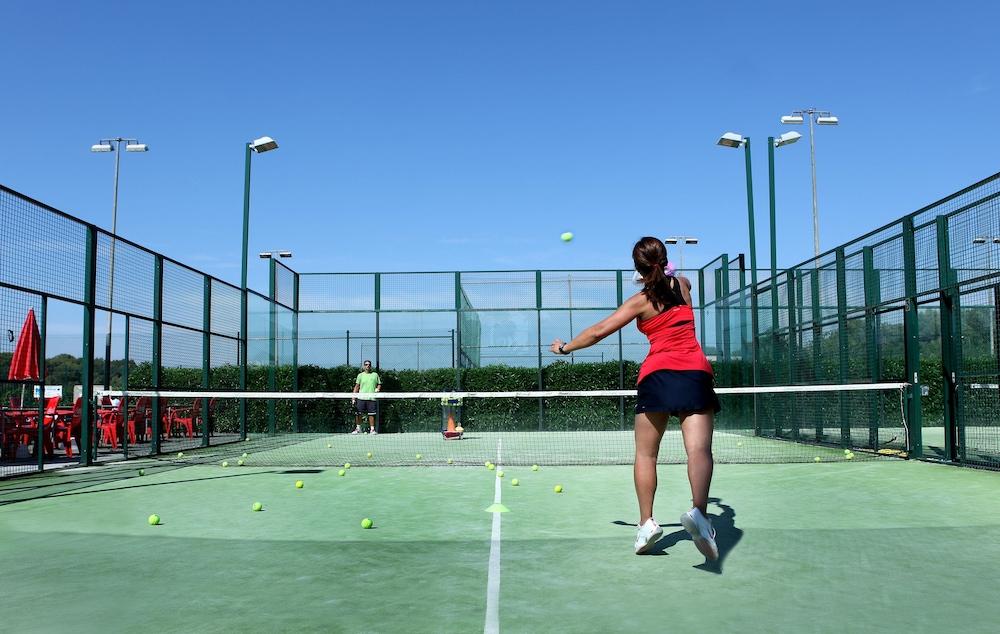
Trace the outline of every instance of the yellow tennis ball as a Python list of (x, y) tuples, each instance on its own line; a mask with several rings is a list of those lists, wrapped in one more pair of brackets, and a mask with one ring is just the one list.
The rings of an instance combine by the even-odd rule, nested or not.
[(536, 472), (540, 470), (539, 469), (540, 467), (536, 464), (531, 467), (531, 470)]
[(519, 486), (519, 480), (516, 478), (515, 478), (511, 480), (511, 485), (514, 486)]
[(178, 452), (177, 454), (177, 458), (183, 458), (184, 456), (183, 452)]
[(572, 232), (563, 232), (560, 237), (562, 241), (567, 242), (573, 241), (572, 240), (574, 236)]
[(345, 463), (344, 465), (344, 469), (349, 469), (351, 466), (351, 464), (349, 463)]
[(328, 448), (332, 448), (332, 444), (328, 443), (327, 443), (326, 447)]
[(846, 453), (845, 458), (848, 460), (853, 460), (855, 456), (856, 455), (852, 452), (847, 454)]
[(368, 529), (372, 528), (373, 524), (373, 521), (369, 518), (364, 518), (361, 523), (362, 528), (364, 529)]
[(815, 457), (814, 458), (814, 462), (821, 462), (821, 457), (817, 456)]
[(344, 476), (346, 475), (346, 471), (345, 469), (341, 469), (338, 471), (338, 475), (340, 476)]
[(252, 506), (252, 511), (257, 512), (261, 511), (262, 509), (262, 503), (258, 502), (254, 502)]
[(493, 470), (495, 469), (495, 465), (491, 463), (488, 463), (487, 465), (487, 469), (492, 471)]
[(372, 452), (368, 452), (366, 455), (367, 458), (370, 459), (373, 457), (373, 453)]
[(299, 489), (300, 489), (304, 487), (304, 482), (300, 480), (299, 480), (295, 482), (295, 487)]
[(239, 459), (237, 463), (238, 466), (244, 466), (245, 462), (243, 459)]
[(562, 485), (555, 485), (554, 489), (553, 489), (555, 493), (561, 493), (563, 492), (563, 488)]
[(418, 460), (422, 459), (422, 454), (418, 453), (415, 456), (416, 459)]
[(138, 471), (138, 475), (140, 476), (144, 476), (144, 472), (145, 473), (143, 469), (139, 469)]
[(228, 461), (223, 461), (221, 464), (222, 467), (228, 467), (229, 465)]
[(456, 426), (455, 431), (460, 434), (463, 433), (464, 433), (464, 428), (461, 426)]
[(496, 474), (498, 478), (503, 478), (504, 476), (504, 472), (501, 470), (496, 472)]
[(452, 458), (448, 458), (447, 461), (448, 464), (453, 464), (453, 460)]
[(249, 455), (248, 453), (244, 452), (241, 457), (243, 458), (247, 458)]
[(154, 526), (160, 524), (160, 518), (157, 514), (153, 514), (148, 517), (148, 521), (149, 525)]

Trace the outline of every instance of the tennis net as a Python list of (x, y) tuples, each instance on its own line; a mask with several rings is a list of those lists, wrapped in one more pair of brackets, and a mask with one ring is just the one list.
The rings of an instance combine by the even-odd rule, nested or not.
[[(225, 460), (259, 466), (414, 465), (480, 464), (495, 459), (500, 445), (504, 464), (629, 464), (633, 458), (634, 390), (381, 393), (374, 395), (376, 434), (368, 434), (368, 416), (357, 417), (350, 392), (252, 392), (172, 390), (145, 390), (109, 393), (128, 402), (130, 427), (119, 431), (127, 457), (160, 454), (195, 461)], [(908, 448), (904, 401), (906, 383), (729, 388), (717, 388), (723, 410), (716, 416), (713, 449), (716, 460), (723, 463), (765, 463), (862, 460), (888, 455), (905, 455)], [(672, 418), (661, 446), (660, 463), (681, 463), (686, 460), (679, 425)], [(106, 439), (102, 449), (100, 432), (95, 437), (98, 452), (109, 452)], [(240, 421), (240, 402), (246, 400), (247, 421)], [(154, 402), (159, 423), (153, 426)], [(361, 433), (351, 433), (360, 424)]]

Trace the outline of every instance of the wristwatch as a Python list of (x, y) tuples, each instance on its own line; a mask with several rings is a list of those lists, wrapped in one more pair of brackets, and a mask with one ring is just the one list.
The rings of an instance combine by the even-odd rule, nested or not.
[(560, 354), (565, 355), (570, 354), (565, 351), (564, 352), (564, 347), (566, 344), (564, 341), (558, 348), (558, 350)]

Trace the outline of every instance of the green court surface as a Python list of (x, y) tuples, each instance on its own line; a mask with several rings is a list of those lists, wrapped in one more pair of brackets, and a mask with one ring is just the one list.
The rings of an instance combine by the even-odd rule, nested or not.
[[(167, 459), (55, 472), (0, 482), (0, 554), (4, 611), (0, 621), (2, 631), (314, 632), (522, 632), (717, 631), (728, 632), (997, 631), (1000, 546), (1000, 473), (897, 460), (804, 464), (719, 464), (710, 511), (718, 531), (722, 560), (707, 565), (676, 522), (689, 497), (683, 465), (661, 465), (657, 514), (666, 532), (651, 556), (633, 555), (636, 510), (629, 466), (505, 466), (499, 489), (506, 514), (484, 512), (496, 495), (497, 473), (480, 466), (365, 467), (363, 453), (343, 477), (336, 468), (228, 467)], [(151, 512), (163, 518), (159, 527), (146, 523)], [(375, 520), (371, 531), (360, 528), (364, 517)], [(497, 613), (492, 623), (486, 605), (492, 601)], [(250, 511), (254, 501), (263, 503), (263, 512)]]

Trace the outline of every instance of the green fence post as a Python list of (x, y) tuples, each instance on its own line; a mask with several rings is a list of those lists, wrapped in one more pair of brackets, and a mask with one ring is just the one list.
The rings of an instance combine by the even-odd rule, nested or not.
[[(812, 289), (812, 300), (811, 323), (813, 334), (813, 340), (812, 344), (813, 350), (812, 360), (813, 364), (813, 383), (818, 383), (817, 379), (821, 376), (822, 360), (822, 309), (820, 302), (821, 269), (815, 261), (816, 266), (812, 269), (811, 274), (813, 278)], [(816, 441), (821, 441), (825, 438), (824, 426), (821, 416), (814, 412), (817, 417), (814, 427)]]
[[(838, 384), (844, 385), (847, 381), (849, 357), (849, 343), (847, 335), (847, 318), (846, 261), (844, 248), (840, 247), (836, 249), (836, 284), (838, 327)], [(840, 392), (838, 397), (841, 438), (841, 446), (846, 448), (851, 445), (851, 430), (849, 410), (845, 392)]]
[[(203, 357), (202, 362), (202, 388), (209, 389), (211, 385), (211, 322), (212, 282), (210, 277), (203, 275), (203, 315), (202, 338)], [(210, 442), (211, 427), (213, 423), (209, 406), (209, 399), (204, 398), (201, 406), (202, 440), (202, 446), (208, 446)]]
[[(268, 353), (269, 362), (268, 367), (268, 389), (272, 392), (277, 391), (276, 370), (277, 359), (276, 296), (276, 261), (273, 256), (268, 259), (269, 308), (268, 337), (269, 348)], [(276, 432), (276, 400), (270, 397), (267, 402), (268, 428), (268, 433), (273, 436)]]
[[(151, 376), (151, 381), (153, 389), (160, 389), (161, 385), (163, 306), (163, 256), (157, 254), (154, 259), (154, 280), (153, 330)], [(150, 453), (154, 455), (161, 453), (160, 432), (163, 413), (160, 398), (154, 398), (152, 405), (152, 433)], [(170, 431), (168, 426), (167, 432), (168, 436)]]
[[(866, 348), (868, 375), (869, 382), (881, 382), (881, 369), (880, 352), (878, 344), (879, 338), (879, 319), (880, 289), (878, 272), (874, 267), (874, 255), (872, 246), (864, 246), (863, 251), (863, 266), (865, 305)], [(873, 449), (878, 449), (879, 408), (876, 396), (870, 399), (868, 448)]]
[(698, 268), (698, 284), (699, 306), (699, 327), (698, 332), (701, 338), (701, 345), (703, 349), (706, 347), (706, 339), (705, 294), (705, 280), (704, 267)]
[[(292, 324), (292, 392), (299, 392), (299, 373), (298, 362), (299, 342), (298, 335), (299, 313), (299, 273), (293, 272), (293, 301)], [(293, 400), (293, 430), (296, 434), (300, 432), (300, 403), (298, 399)]]
[(463, 365), (462, 348), (462, 330), (463, 308), (461, 278), (461, 272), (454, 272), (455, 299), (456, 322), (455, 337), (455, 346), (457, 350), (457, 364), (455, 364), (455, 390), (461, 390), (461, 369)]
[[(620, 328), (617, 334), (618, 342), (618, 356), (619, 366), (618, 389), (624, 389), (624, 361), (623, 338), (622, 331)], [(616, 270), (616, 299), (618, 307), (623, 304), (623, 285), (622, 270)], [(624, 397), (619, 397), (620, 430), (625, 430), (625, 401)]]
[[(35, 444), (39, 472), (44, 471), (45, 454), (44, 449), (44, 426), (46, 397), (45, 399), (46, 355), (47, 321), (47, 296), (43, 295), (41, 297), (39, 321), (40, 327), (39, 356), (38, 361), (39, 375), (38, 422), (37, 429), (38, 433)], [(67, 438), (67, 442), (71, 443), (71, 439)]]
[(381, 371), (380, 358), (380, 321), (381, 299), (381, 273), (374, 273), (375, 316), (375, 366), (377, 370)]
[[(788, 334), (787, 343), (788, 352), (786, 361), (789, 383), (793, 384), (797, 381), (796, 364), (800, 346), (797, 340), (801, 335), (796, 318), (796, 294), (801, 292), (798, 274), (794, 269), (785, 271), (787, 305), (786, 309), (788, 326), (787, 327)], [(799, 440), (801, 429), (800, 417), (796, 416), (791, 416), (791, 435), (794, 440)]]
[[(538, 389), (542, 391), (544, 383), (543, 368), (541, 328), (541, 313), (543, 301), (542, 284), (542, 274), (540, 270), (535, 270), (535, 277), (536, 305), (536, 325), (537, 347), (537, 381)], [(544, 399), (538, 398), (538, 420), (539, 432), (545, 429), (545, 422)]]
[(728, 258), (724, 257), (721, 264), (720, 274), (722, 291), (720, 304), (721, 308), (722, 326), (721, 332), (722, 336), (723, 364), (725, 375), (726, 386), (733, 386), (732, 374), (731, 335), (730, 331), (731, 327), (730, 323), (729, 270), (729, 265)]
[(79, 461), (81, 465), (90, 465), (94, 463), (95, 444), (94, 421), (96, 413), (93, 385), (94, 347), (95, 331), (97, 231), (93, 225), (86, 225), (86, 256), (84, 284), (83, 325), (83, 338), (81, 366), (81, 408), (80, 456)]
[(938, 263), (938, 285), (940, 289), (939, 310), (942, 350), (942, 367), (943, 407), (944, 459), (955, 462), (958, 453), (955, 441), (960, 422), (956, 415), (960, 398), (958, 388), (959, 358), (956, 354), (956, 340), (960, 337), (960, 333), (956, 331), (953, 317), (958, 299), (955, 274), (951, 264), (947, 217), (939, 214), (936, 218), (937, 255)]
[(904, 353), (907, 381), (911, 384), (907, 389), (906, 407), (909, 436), (907, 449), (910, 456), (918, 458), (922, 457), (922, 419), (920, 375), (919, 370), (920, 360), (915, 245), (913, 219), (911, 215), (902, 219), (903, 264), (905, 293), (904, 326)]

